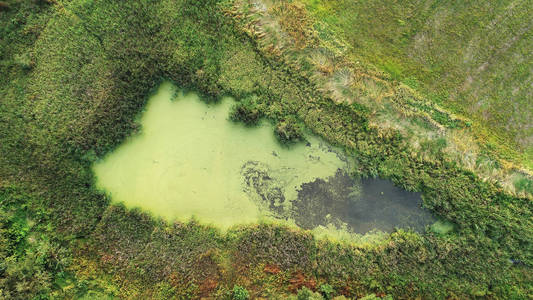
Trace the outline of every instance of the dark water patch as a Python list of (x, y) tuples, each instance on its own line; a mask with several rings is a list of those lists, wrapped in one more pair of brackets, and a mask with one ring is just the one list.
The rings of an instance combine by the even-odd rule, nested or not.
[(426, 225), (433, 224), (436, 220), (430, 211), (421, 207), (422, 201), (419, 193), (409, 192), (395, 186), (390, 181), (381, 179), (355, 179), (342, 170), (338, 170), (334, 176), (324, 179), (319, 178), (311, 182), (302, 184), (297, 197), (292, 203), (292, 217), (300, 227), (310, 229), (331, 224), (340, 227), (346, 226), (349, 230), (363, 234), (372, 230), (391, 231), (396, 227), (405, 229), (411, 228), (417, 231), (423, 231)]
[[(390, 232), (395, 228), (413, 229), (420, 232), (424, 230), (426, 225), (433, 224), (437, 220), (430, 211), (421, 207), (422, 201), (419, 193), (409, 192), (395, 186), (389, 180), (377, 179), (358, 179), (351, 176), (344, 169), (338, 169), (335, 175), (324, 178), (318, 178), (294, 187), (287, 187), (282, 179), (283, 170), (272, 169), (267, 164), (256, 161), (248, 161), (242, 167), (241, 172), (244, 182), (244, 191), (269, 215), (279, 219), (287, 220), (291, 219), (299, 226), (306, 229), (313, 229), (320, 226), (327, 227), (345, 228), (352, 232), (363, 234), (375, 230)], [(293, 199), (287, 199), (285, 188), (295, 188), (297, 192)]]

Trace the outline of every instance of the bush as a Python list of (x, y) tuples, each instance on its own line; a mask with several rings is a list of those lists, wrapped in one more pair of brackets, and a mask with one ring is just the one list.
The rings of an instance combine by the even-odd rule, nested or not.
[(332, 298), (332, 294), (334, 293), (334, 290), (332, 286), (328, 284), (321, 284), (319, 288), (320, 293), (323, 295), (326, 300), (328, 300)]
[(298, 291), (297, 296), (297, 300), (321, 300), (324, 298), (318, 293), (312, 292), (311, 290), (304, 286)]
[(242, 122), (248, 125), (256, 125), (262, 116), (262, 114), (255, 103), (255, 97), (248, 97), (235, 104), (231, 109), (230, 115), (230, 119), (235, 122)]
[(517, 192), (526, 192), (532, 194), (533, 194), (533, 181), (525, 177), (521, 177), (513, 183)]
[(29, 53), (24, 53), (20, 54), (14, 55), (14, 59), (15, 63), (23, 69), (26, 70), (30, 70), (33, 68), (34, 64), (34, 63)]
[(390, 295), (386, 295), (382, 297), (376, 296), (376, 294), (370, 294), (366, 296), (360, 299), (363, 300), (392, 300), (392, 297)]
[(249, 299), (249, 293), (245, 288), (238, 285), (235, 285), (232, 292), (233, 297), (231, 297), (235, 300), (245, 300)]
[(297, 121), (295, 117), (290, 116), (280, 121), (277, 125), (275, 130), (277, 138), (283, 143), (290, 143), (302, 140), (303, 136), (303, 132), (302, 125)]

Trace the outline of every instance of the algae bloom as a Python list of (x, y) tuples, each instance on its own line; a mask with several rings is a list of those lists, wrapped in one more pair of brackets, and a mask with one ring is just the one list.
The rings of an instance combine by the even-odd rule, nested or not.
[(178, 92), (171, 83), (164, 82), (150, 99), (141, 118), (142, 132), (132, 137), (112, 153), (94, 166), (98, 187), (108, 192), (114, 201), (125, 203), (129, 207), (139, 207), (168, 219), (188, 220), (192, 215), (202, 221), (224, 227), (241, 223), (255, 222), (272, 214), (251, 196), (244, 179), (243, 170), (253, 162), (260, 163), (276, 173), (276, 181), (280, 186), (282, 196), (286, 199), (295, 198), (299, 186), (316, 178), (334, 175), (336, 171), (347, 167), (346, 163), (316, 138), (308, 137), (309, 143), (293, 145), (290, 149), (280, 145), (273, 134), (273, 127), (266, 121), (252, 128), (228, 120), (228, 115), (234, 100), (230, 98), (221, 99), (218, 103), (208, 104), (200, 100), (198, 94)]
[(128, 140), (117, 149), (94, 166), (98, 187), (106, 191), (115, 202), (122, 202), (129, 207), (139, 207), (165, 219), (185, 221), (193, 217), (203, 222), (226, 228), (235, 224), (251, 223), (267, 219), (283, 220), (307, 229), (325, 226), (348, 229), (353, 232), (364, 233), (374, 229), (387, 231), (396, 226), (411, 227), (420, 229), (431, 220), (430, 214), (419, 207), (420, 197), (416, 194), (403, 191), (387, 181), (377, 179), (358, 180), (348, 175), (351, 163), (342, 152), (311, 135), (306, 135), (306, 141), (287, 147), (280, 144), (274, 134), (273, 126), (265, 120), (253, 127), (230, 121), (228, 116), (234, 99), (227, 97), (215, 103), (205, 103), (194, 93), (185, 94), (166, 81), (149, 100), (140, 120), (142, 131)]

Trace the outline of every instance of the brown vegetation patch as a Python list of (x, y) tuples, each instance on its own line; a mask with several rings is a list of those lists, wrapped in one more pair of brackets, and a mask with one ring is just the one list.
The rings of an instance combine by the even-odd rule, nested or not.
[(9, 4), (5, 2), (1, 1), (3, 2), (0, 2), (0, 12), (3, 11), (8, 11), (9, 9)]
[(292, 293), (296, 293), (299, 289), (305, 286), (306, 287), (311, 290), (315, 291), (316, 289), (316, 280), (312, 278), (308, 278), (300, 272), (296, 272), (296, 274), (295, 272), (290, 280), (289, 278), (289, 289)]
[(213, 291), (217, 288), (218, 284), (217, 280), (212, 278), (206, 278), (206, 279), (202, 281), (202, 282), (199, 286), (199, 296), (202, 297), (206, 297), (210, 295), (212, 291)]
[(279, 23), (282, 28), (294, 41), (294, 45), (297, 49), (301, 49), (305, 48), (312, 38), (311, 22), (308, 17), (304, 6), (296, 3), (292, 3), (280, 2), (279, 5), (272, 7), (271, 10), (272, 14), (279, 17)]
[(270, 274), (277, 274), (281, 271), (279, 267), (276, 265), (266, 265), (264, 268), (264, 272)]

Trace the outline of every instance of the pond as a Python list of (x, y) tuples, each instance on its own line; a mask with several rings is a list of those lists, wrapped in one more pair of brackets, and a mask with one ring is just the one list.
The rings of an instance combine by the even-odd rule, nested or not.
[(354, 164), (339, 150), (312, 135), (306, 135), (306, 141), (286, 147), (280, 144), (274, 134), (273, 126), (266, 119), (256, 126), (250, 127), (229, 120), (229, 112), (235, 100), (228, 97), (221, 99), (215, 103), (206, 103), (195, 93), (184, 93), (168, 82), (164, 82), (149, 100), (140, 120), (142, 130), (93, 166), (97, 187), (103, 190), (116, 202), (122, 202), (128, 207), (137, 207), (169, 220), (185, 221), (193, 217), (204, 223), (208, 223), (224, 228), (237, 224), (253, 223), (263, 220), (276, 220), (295, 224), (306, 229), (329, 225), (359, 233), (365, 233), (373, 229), (389, 231), (396, 227), (409, 227), (419, 231), (435, 220), (427, 210), (422, 209), (420, 195), (402, 190), (388, 181), (379, 179), (355, 179), (348, 174)]

